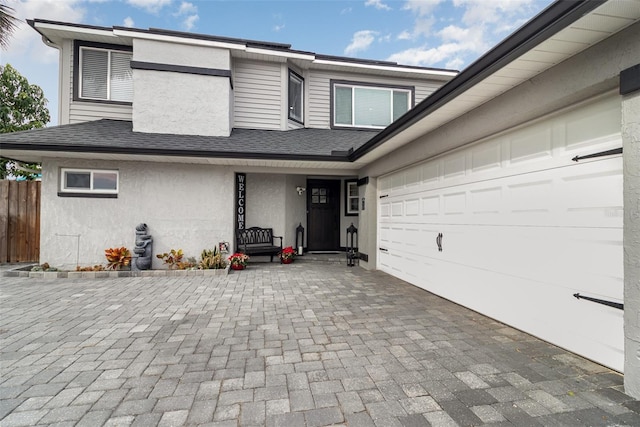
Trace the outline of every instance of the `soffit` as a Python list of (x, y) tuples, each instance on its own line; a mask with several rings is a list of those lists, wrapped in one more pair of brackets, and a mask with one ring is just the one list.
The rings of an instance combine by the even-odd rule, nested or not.
[(36, 21), (35, 28), (48, 39), (57, 45), (61, 45), (64, 39), (70, 40), (77, 39), (81, 36), (82, 40), (91, 42), (129, 46), (133, 44), (132, 39), (128, 37), (119, 37), (114, 35), (111, 29), (101, 29), (73, 27), (71, 28), (59, 25), (37, 22)]
[(640, 0), (617, 0), (605, 3), (549, 38), (442, 106), (364, 155), (359, 160), (369, 163), (379, 158), (480, 106), (485, 103), (607, 38), (640, 20)]
[(343, 162), (292, 160), (245, 159), (202, 157), (174, 156), (147, 155), (108, 153), (74, 152), (40, 151), (34, 151), (30, 152), (22, 150), (2, 149), (3, 156), (26, 162), (40, 162), (46, 158), (85, 159), (90, 160), (121, 161), (132, 161), (166, 163), (205, 164), (211, 165), (253, 168), (273, 169), (312, 170), (316, 173), (339, 175), (349, 174), (356, 175), (358, 170), (363, 164), (356, 162)]

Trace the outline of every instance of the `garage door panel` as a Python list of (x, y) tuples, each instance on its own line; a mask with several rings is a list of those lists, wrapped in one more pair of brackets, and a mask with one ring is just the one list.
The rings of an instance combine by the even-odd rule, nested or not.
[(552, 144), (551, 129), (547, 127), (539, 126), (521, 133), (511, 138), (509, 142), (509, 160), (511, 164), (516, 164), (528, 161), (538, 161), (551, 158), (552, 152)]
[(476, 147), (471, 150), (471, 170), (475, 173), (492, 169), (498, 169), (501, 164), (501, 149), (502, 141), (496, 141)]
[[(623, 311), (572, 296), (577, 294), (614, 302), (623, 302), (622, 160), (620, 155), (598, 157), (574, 162), (571, 157), (620, 147), (619, 122), (619, 99), (612, 97), (584, 104), (576, 109), (503, 134), (497, 137), (382, 178), (387, 188), (380, 186), (379, 247), (379, 268), (404, 280), (620, 371), (623, 367)], [(442, 251), (435, 240), (441, 232)]]

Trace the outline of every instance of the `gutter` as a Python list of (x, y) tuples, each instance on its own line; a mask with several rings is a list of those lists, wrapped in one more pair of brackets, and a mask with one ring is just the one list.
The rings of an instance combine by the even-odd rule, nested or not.
[(269, 160), (302, 161), (315, 161), (338, 162), (350, 163), (349, 155), (352, 151), (332, 151), (330, 155), (289, 154), (285, 153), (268, 153), (258, 152), (252, 153), (244, 152), (191, 150), (157, 149), (150, 150), (146, 148), (120, 147), (116, 148), (109, 146), (104, 146), (84, 147), (53, 144), (31, 144), (27, 145), (16, 143), (0, 143), (1, 150), (14, 150), (43, 152), (93, 153), (135, 155), (207, 158), (246, 159)]
[(474, 62), (446, 84), (441, 87), (420, 103), (406, 113), (356, 150), (349, 157), (350, 161), (356, 161), (391, 138), (399, 134), (430, 114), (443, 106), (531, 49), (606, 2), (607, 0), (559, 0), (552, 4), (501, 43)]

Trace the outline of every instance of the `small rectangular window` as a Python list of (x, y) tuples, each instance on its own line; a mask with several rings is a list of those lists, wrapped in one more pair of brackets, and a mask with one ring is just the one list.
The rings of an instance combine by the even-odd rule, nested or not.
[(288, 99), (289, 111), (288, 118), (298, 122), (303, 123), (303, 106), (304, 86), (304, 82), (303, 78), (293, 71), (289, 70), (289, 76)]
[(412, 94), (414, 90), (410, 87), (404, 88), (380, 87), (364, 83), (356, 84), (337, 82), (332, 82), (333, 111), (332, 120), (332, 125), (336, 127), (378, 128), (384, 128), (408, 111), (412, 105)]
[(78, 169), (71, 169), (63, 168), (61, 171), (61, 184), (60, 189), (61, 193), (76, 193), (99, 194), (118, 194), (119, 174), (117, 170), (100, 170)]
[(345, 216), (353, 216), (358, 215), (359, 209), (359, 198), (357, 180), (345, 180)]

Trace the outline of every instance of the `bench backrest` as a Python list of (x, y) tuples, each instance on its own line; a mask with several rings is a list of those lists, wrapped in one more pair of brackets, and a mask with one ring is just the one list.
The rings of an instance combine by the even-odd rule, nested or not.
[(272, 228), (251, 227), (243, 230), (238, 230), (237, 237), (238, 245), (253, 244), (273, 244), (273, 233)]

